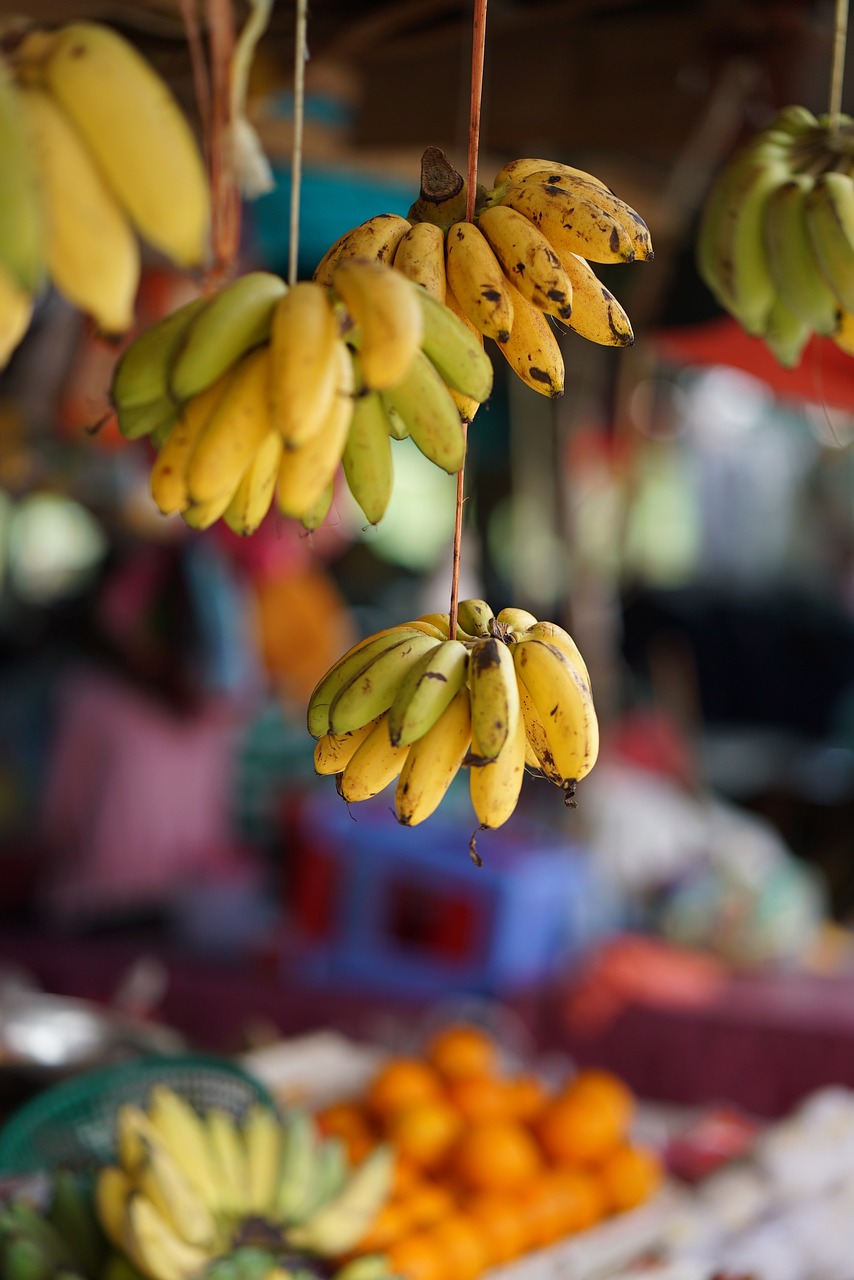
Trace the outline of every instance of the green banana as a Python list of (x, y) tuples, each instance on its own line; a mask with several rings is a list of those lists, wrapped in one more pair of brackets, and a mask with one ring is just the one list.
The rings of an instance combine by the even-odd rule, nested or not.
[(0, 1241), (0, 1270), (5, 1280), (54, 1280), (55, 1266), (49, 1255), (45, 1253), (38, 1241), (27, 1235), (11, 1235)]
[(307, 728), (312, 737), (319, 738), (330, 731), (329, 716), (330, 706), (338, 691), (351, 681), (354, 676), (372, 662), (375, 657), (386, 649), (416, 634), (425, 634), (416, 628), (404, 625), (385, 629), (363, 639), (344, 654), (321, 678), (310, 695), (307, 713)]
[(433, 649), (441, 642), (434, 637), (420, 633), (402, 637), (400, 642), (387, 648), (361, 667), (334, 697), (329, 708), (329, 730), (336, 735), (358, 728), (388, 710), (407, 671), (421, 655)]
[(797, 366), (812, 333), (810, 325), (787, 307), (779, 295), (773, 302), (767, 318), (763, 338), (780, 365), (786, 368), (793, 368)]
[(812, 247), (824, 277), (847, 312), (854, 310), (854, 181), (850, 175), (831, 171), (819, 175), (805, 201), (806, 221)]
[(815, 180), (807, 174), (795, 174), (770, 193), (765, 205), (763, 226), (765, 246), (770, 272), (776, 288), (779, 300), (792, 315), (799, 318), (812, 330), (823, 335), (830, 335), (838, 328), (840, 304), (819, 266), (809, 235), (806, 212), (806, 200)]
[(390, 1146), (382, 1145), (373, 1149), (351, 1174), (339, 1193), (320, 1207), (302, 1223), (295, 1226), (287, 1233), (289, 1243), (298, 1248), (305, 1248), (322, 1256), (339, 1256), (353, 1247), (360, 1239), (390, 1192), (396, 1155)]
[(283, 1135), (282, 1154), (278, 1185), (274, 1203), (276, 1218), (287, 1224), (297, 1222), (313, 1207), (313, 1189), (316, 1185), (320, 1144), (317, 1129), (310, 1113), (295, 1110), (287, 1119)]
[(442, 641), (422, 655), (408, 671), (400, 685), (388, 713), (388, 730), (391, 743), (396, 746), (412, 743), (423, 735), (440, 717), (466, 680), (469, 658), (469, 648), (458, 639)]
[(418, 350), (406, 377), (395, 386), (381, 393), (385, 406), (398, 414), (405, 424), (409, 435), (420, 451), (435, 464), (451, 474), (459, 472), (465, 462), (466, 438), (458, 410), (444, 381), (422, 350)]
[(360, 357), (353, 353), (352, 358), (355, 381), (355, 395), (349, 429), (342, 456), (342, 467), (349, 490), (370, 524), (375, 525), (383, 518), (392, 494), (393, 484), (393, 461), (389, 430), (389, 419), (379, 392), (368, 390), (365, 386)]
[(494, 618), (493, 611), (486, 601), (473, 598), (458, 601), (457, 616), (458, 625), (468, 634), (474, 636), (488, 636), (492, 634), (491, 625)]
[(0, 58), (0, 264), (23, 293), (32, 294), (42, 286), (45, 272), (43, 256), (41, 199), (34, 156), (20, 99), (13, 77), (5, 61)]
[(472, 331), (452, 310), (425, 289), (419, 289), (418, 294), (423, 316), (422, 350), (448, 387), (481, 403), (490, 398), (493, 382), (493, 365), (480, 340)]
[(127, 439), (138, 439), (156, 430), (171, 414), (173, 422), (177, 416), (178, 408), (169, 389), (169, 370), (176, 351), (191, 323), (206, 305), (205, 299), (196, 297), (142, 332), (124, 351), (116, 365), (111, 386), (111, 399), (116, 411), (120, 431)]
[(89, 1275), (99, 1275), (109, 1248), (97, 1218), (91, 1196), (84, 1188), (79, 1177), (66, 1170), (59, 1169), (54, 1175), (52, 1182), (52, 1197), (47, 1217), (62, 1238), (68, 1242), (74, 1257), (83, 1272)]

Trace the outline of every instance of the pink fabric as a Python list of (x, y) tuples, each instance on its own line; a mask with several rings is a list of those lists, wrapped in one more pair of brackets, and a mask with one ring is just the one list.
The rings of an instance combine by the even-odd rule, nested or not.
[(43, 833), (49, 853), (51, 873), (47, 887), (47, 904), (59, 913), (85, 915), (104, 909), (133, 908), (161, 903), (192, 876), (221, 869), (231, 861), (229, 822), (235, 734), (229, 718), (218, 706), (189, 718), (177, 718), (120, 681), (97, 672), (81, 672), (68, 680), (61, 702), (44, 806)]

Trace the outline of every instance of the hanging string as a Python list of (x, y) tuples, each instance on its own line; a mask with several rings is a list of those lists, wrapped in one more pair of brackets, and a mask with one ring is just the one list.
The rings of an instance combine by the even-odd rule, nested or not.
[(299, 221), (302, 171), (305, 97), (305, 66), (307, 59), (307, 0), (298, 0), (296, 13), (294, 81), (293, 125), (289, 243), (288, 284), (292, 286), (297, 281), (299, 242)]
[(829, 131), (831, 135), (838, 132), (841, 110), (848, 23), (848, 0), (836, 0), (834, 22), (833, 52), (828, 109), (829, 115)]

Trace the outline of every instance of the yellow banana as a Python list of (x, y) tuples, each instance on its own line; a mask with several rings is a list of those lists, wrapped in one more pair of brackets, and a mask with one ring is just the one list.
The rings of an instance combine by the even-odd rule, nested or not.
[(604, 189), (609, 190), (604, 182), (593, 174), (565, 163), (533, 158), (522, 158), (510, 162), (501, 168), (495, 176), (493, 183), (493, 193), (518, 182), (532, 174), (550, 171), (555, 174), (567, 174), (584, 179)]
[(162, 1280), (191, 1280), (200, 1274), (210, 1261), (210, 1255), (207, 1250), (187, 1243), (178, 1236), (167, 1219), (145, 1195), (132, 1190), (127, 1201), (127, 1220), (125, 1225), (124, 1246), (146, 1275)]
[(4, 267), (0, 266), (0, 369), (4, 368), (11, 356), (22, 340), (29, 326), (33, 308), (33, 298), (23, 290)]
[(217, 1239), (217, 1224), (213, 1213), (190, 1184), (167, 1147), (161, 1142), (151, 1142), (146, 1138), (147, 1156), (134, 1174), (134, 1186), (146, 1196), (183, 1241), (203, 1249), (210, 1249)]
[(525, 772), (527, 740), (524, 721), (520, 711), (514, 728), (494, 760), (482, 763), (486, 758), (473, 728), (469, 780), (470, 796), (476, 816), (482, 827), (493, 829), (503, 825), (516, 809)]
[(573, 311), (566, 323), (571, 330), (587, 340), (602, 345), (620, 347), (632, 345), (634, 341), (633, 330), (628, 315), (614, 296), (600, 281), (586, 259), (574, 253), (566, 252), (560, 255), (573, 289)]
[(153, 433), (164, 423), (174, 422), (179, 412), (169, 388), (169, 372), (176, 351), (190, 322), (206, 304), (205, 298), (194, 298), (146, 329), (124, 350), (115, 367), (111, 387), (111, 399), (114, 406), (120, 431), (127, 439), (136, 439)]
[(169, 515), (186, 510), (192, 504), (187, 481), (187, 466), (195, 445), (215, 409), (225, 394), (235, 374), (230, 371), (214, 385), (187, 402), (153, 463), (149, 480), (151, 495), (162, 514)]
[(448, 285), (460, 307), (475, 328), (500, 344), (505, 343), (510, 335), (514, 319), (512, 294), (502, 268), (485, 236), (473, 222), (457, 222), (448, 231), (446, 246), (446, 268)]
[(216, 497), (205, 502), (192, 503), (180, 512), (181, 519), (189, 528), (199, 531), (207, 529), (223, 516), (233, 498), (234, 488), (229, 488)]
[(550, 398), (558, 398), (564, 394), (565, 370), (563, 356), (556, 336), (547, 316), (521, 295), (514, 286), (507, 284), (513, 294), (514, 315), (513, 328), (507, 342), (499, 345), (499, 349), (512, 370), (530, 388)]
[(335, 394), (338, 371), (338, 326), (328, 289), (308, 281), (298, 281), (278, 300), (273, 317), (270, 344), (271, 355), (270, 402), (273, 423), (288, 448), (296, 448), (305, 443), (320, 430), (330, 411)]
[(216, 1204), (218, 1189), (211, 1170), (206, 1131), (201, 1117), (192, 1104), (184, 1095), (164, 1084), (155, 1084), (149, 1094), (147, 1108), (149, 1121), (168, 1148), (187, 1179), (210, 1208)]
[(507, 628), (514, 638), (538, 622), (538, 618), (527, 610), (516, 607), (508, 606), (501, 609), (497, 616), (497, 621)]
[(450, 390), (473, 400), (478, 404), (487, 400), (492, 391), (493, 379), (492, 362), (483, 347), (483, 336), (464, 323), (450, 307), (438, 301), (422, 289), (418, 295), (423, 315), (422, 351), (432, 363)]
[(318, 681), (309, 698), (307, 712), (307, 728), (312, 737), (319, 738), (330, 732), (329, 711), (332, 702), (338, 691), (351, 681), (354, 676), (368, 665), (378, 653), (416, 634), (423, 634), (410, 624), (400, 624), (372, 634), (351, 647)]
[(566, 657), (579, 673), (589, 688), (592, 688), (589, 671), (585, 661), (577, 645), (572, 637), (566, 630), (555, 623), (548, 621), (539, 621), (535, 620), (526, 628), (516, 638), (530, 638), (542, 640), (553, 645), (562, 651)]
[(555, 251), (548, 240), (529, 219), (508, 205), (498, 204), (484, 208), (480, 213), (477, 224), (492, 248), (506, 276), (526, 299), (540, 311), (567, 320), (572, 310), (572, 285)]
[(193, 504), (203, 504), (213, 501), (226, 492), (232, 495), (256, 451), (271, 429), (268, 397), (269, 347), (261, 347), (244, 356), (235, 367), (221, 398), (217, 401), (191, 451), (186, 470), (187, 487)]
[(414, 826), (428, 818), (438, 807), (462, 765), (471, 743), (471, 718), (469, 689), (463, 686), (436, 722), (425, 734), (410, 746), (398, 782), (395, 794), (395, 808), (398, 819), (403, 825)]
[(290, 1110), (284, 1128), (282, 1162), (273, 1218), (287, 1225), (301, 1220), (313, 1208), (320, 1172), (320, 1154), (323, 1148), (313, 1117), (310, 1113), (300, 1110)]
[(573, 204), (577, 197), (590, 202), (604, 214), (610, 217), (625, 232), (634, 255), (626, 261), (651, 261), (654, 255), (650, 233), (646, 222), (638, 212), (600, 182), (593, 181), (567, 166), (556, 170), (552, 168), (539, 175), (533, 174), (519, 180), (520, 185), (545, 183), (559, 186), (567, 191)]
[(441, 642), (433, 636), (418, 631), (402, 637), (399, 643), (386, 648), (357, 670), (353, 677), (338, 690), (331, 702), (328, 715), (330, 732), (340, 734), (359, 727), (388, 710), (407, 672), (421, 655), (433, 649)]
[(854, 310), (854, 180), (849, 173), (825, 172), (817, 177), (812, 189), (805, 198), (805, 213), (810, 240), (814, 253), (824, 277), (846, 311)]
[(408, 220), (396, 214), (380, 214), (372, 217), (343, 235), (329, 248), (314, 271), (313, 280), (318, 284), (329, 285), (336, 266), (339, 262), (351, 257), (365, 258), (391, 265), (399, 244), (411, 225)]
[(467, 646), (462, 641), (445, 639), (426, 652), (412, 665), (399, 686), (388, 712), (388, 734), (393, 745), (407, 746), (425, 734), (436, 722), (465, 683), (468, 671), (469, 653)]
[(209, 248), (210, 194), (205, 169), (197, 142), (169, 86), (129, 41), (107, 26), (89, 20), (67, 23), (48, 36), (40, 31), (32, 42), (25, 40), (17, 55), (25, 63), (35, 64), (33, 68), (80, 133), (119, 202), (143, 238), (182, 267), (196, 267), (206, 260)]
[(422, 287), (440, 302), (444, 304), (447, 284), (445, 261), (445, 237), (441, 228), (430, 222), (419, 222), (410, 226), (398, 244), (393, 259), (394, 267)]
[(250, 1105), (242, 1121), (248, 1178), (246, 1203), (249, 1214), (267, 1218), (272, 1209), (278, 1189), (282, 1155), (283, 1139), (282, 1125), (277, 1115), (270, 1107), (260, 1103)]
[(287, 1243), (323, 1256), (340, 1256), (354, 1247), (363, 1236), (391, 1190), (396, 1154), (390, 1145), (380, 1145), (373, 1149), (349, 1176), (342, 1189), (313, 1213), (302, 1223), (287, 1232)]
[(342, 458), (342, 467), (349, 490), (368, 522), (374, 526), (383, 518), (392, 494), (393, 484), (393, 463), (388, 416), (380, 393), (376, 391), (364, 391), (355, 397), (352, 416)]
[(320, 430), (299, 448), (283, 451), (277, 484), (276, 499), (279, 509), (284, 515), (302, 519), (321, 502), (339, 466), (346, 443), (354, 408), (355, 374), (350, 352), (341, 339), (336, 339), (335, 353), (337, 362), (336, 388), (330, 409)]
[(443, 379), (424, 353), (418, 350), (406, 377), (394, 387), (381, 393), (386, 409), (399, 417), (405, 425), (407, 433), (422, 453), (439, 467), (451, 474), (458, 472), (464, 464), (466, 449), (466, 438), (459, 412)]
[(555, 765), (545, 725), (524, 683), (520, 680), (518, 684), (520, 697), (520, 709), (527, 741), (526, 762), (528, 767), (539, 771), (552, 783), (562, 788), (566, 785), (566, 780)]
[[(550, 761), (563, 786), (570, 786), (584, 777), (595, 764), (599, 746), (598, 722), (589, 688), (579, 673), (562, 651), (552, 644), (536, 639), (521, 639), (511, 646), (517, 675), (529, 694), (544, 729)], [(544, 772), (552, 775), (541, 756)], [(532, 743), (539, 757), (537, 743)]]
[(392, 744), (389, 737), (387, 714), (383, 714), (379, 719), (373, 722), (370, 731), (357, 748), (338, 777), (337, 788), (343, 799), (349, 803), (356, 803), (374, 797), (387, 787), (399, 775), (409, 747)]
[(417, 286), (390, 266), (379, 262), (350, 258), (339, 262), (333, 273), (332, 287), (343, 302), (358, 330), (361, 365), (365, 386), (373, 391), (395, 386), (405, 377), (420, 346), (423, 333), (422, 313), (418, 298)]
[(21, 87), (20, 97), (35, 158), (43, 210), (43, 252), (48, 273), (62, 296), (90, 316), (103, 334), (120, 335), (131, 328), (140, 273), (139, 243), (127, 217), (104, 180), (83, 139), (63, 111), (46, 92), (36, 87)]
[(337, 735), (327, 732), (317, 740), (314, 749), (314, 769), (319, 775), (326, 776), (342, 772), (360, 744), (379, 720), (379, 717), (356, 729)]
[(234, 533), (244, 537), (254, 533), (265, 518), (271, 506), (276, 488), (283, 450), (282, 438), (276, 430), (271, 429), (261, 443), (243, 474), (230, 502), (223, 514), (224, 521)]
[[(36, 170), (18, 87), (5, 60), (0, 57), (0, 273), (7, 275), (19, 293), (29, 298), (41, 287), (44, 277), (43, 242), (43, 207)], [(0, 340), (0, 357), (4, 350)]]
[(335, 488), (333, 476), (329, 481), (310, 508), (302, 512), (299, 519), (303, 528), (310, 532), (316, 530), (322, 526), (331, 508), (334, 498)]
[(517, 678), (510, 646), (496, 636), (480, 637), (472, 646), (468, 667), (468, 682), (471, 706), (472, 738), (476, 740), (478, 755), (474, 762), (496, 759), (508, 738), (514, 735), (520, 712)]
[(219, 1190), (219, 1206), (224, 1212), (239, 1214), (246, 1212), (248, 1200), (248, 1177), (247, 1154), (242, 1132), (231, 1112), (219, 1104), (208, 1107), (205, 1116), (205, 1125), (211, 1162), (213, 1166)]
[(127, 1216), (127, 1204), (133, 1185), (129, 1175), (121, 1168), (115, 1165), (104, 1165), (96, 1172), (94, 1188), (94, 1204), (98, 1220), (110, 1242), (119, 1249), (123, 1249)]
[(534, 223), (560, 256), (567, 252), (575, 252), (590, 260), (605, 263), (632, 262), (635, 256), (635, 248), (628, 230), (613, 214), (579, 189), (576, 183), (571, 190), (567, 182), (550, 182), (547, 176), (532, 175), (509, 187), (501, 202), (510, 206)]
[(854, 355), (854, 314), (843, 310), (840, 315), (839, 327), (833, 335), (833, 340), (836, 345), (847, 354)]
[(458, 626), (466, 633), (471, 636), (485, 637), (493, 634), (493, 626), (494, 614), (492, 609), (486, 601), (476, 598), (469, 598), (458, 601), (457, 616)]
[(277, 275), (265, 271), (256, 271), (235, 279), (221, 288), (190, 321), (179, 341), (170, 371), (169, 382), (172, 395), (180, 404), (208, 387), (237, 363), (244, 356), (268, 341), (275, 307), (288, 287)]

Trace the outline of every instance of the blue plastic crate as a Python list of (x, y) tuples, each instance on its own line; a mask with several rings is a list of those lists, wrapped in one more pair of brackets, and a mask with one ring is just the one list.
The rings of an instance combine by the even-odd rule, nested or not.
[(349, 809), (335, 794), (317, 793), (306, 798), (296, 823), (292, 856), (292, 910), (306, 940), (300, 965), (301, 976), (309, 981), (424, 995), (452, 991), (492, 996), (527, 987), (563, 971), (608, 927), (607, 895), (587, 848), (558, 839), (553, 832), (530, 826), (518, 813), (506, 827), (479, 836), (478, 847), (485, 865), (477, 867), (467, 852), (473, 828), (454, 818), (435, 817), (415, 828), (401, 827), (383, 799)]

